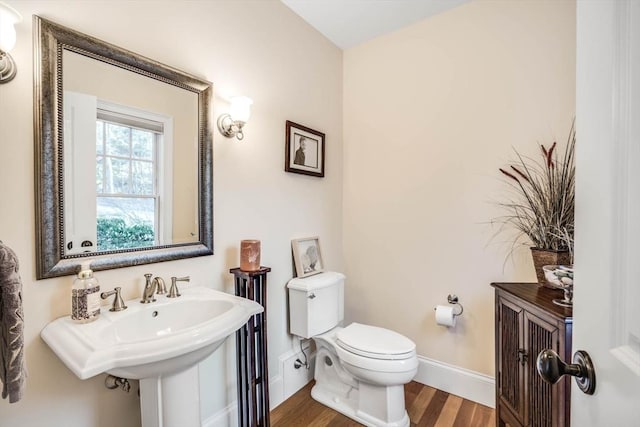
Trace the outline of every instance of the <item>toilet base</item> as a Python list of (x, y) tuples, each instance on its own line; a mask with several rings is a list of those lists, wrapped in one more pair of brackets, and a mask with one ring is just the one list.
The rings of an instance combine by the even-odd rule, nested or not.
[[(404, 407), (404, 386), (382, 387), (373, 386), (363, 383), (359, 383), (359, 388), (351, 387), (340, 391), (332, 390), (320, 383), (316, 383), (311, 391), (312, 398), (326, 406), (339, 412), (346, 416), (367, 426), (374, 427), (410, 427), (410, 419)], [(402, 408), (403, 414), (387, 414), (387, 417), (392, 419), (383, 419), (379, 418), (374, 415), (376, 411), (383, 412), (382, 417), (386, 414), (386, 408), (366, 408), (372, 402), (379, 402), (379, 400), (373, 398), (372, 394), (378, 394), (382, 392), (389, 394), (387, 404), (398, 398), (402, 400)]]

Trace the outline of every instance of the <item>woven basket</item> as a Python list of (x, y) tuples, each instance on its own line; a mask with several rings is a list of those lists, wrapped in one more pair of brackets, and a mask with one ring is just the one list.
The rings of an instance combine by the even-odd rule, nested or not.
[(569, 251), (557, 251), (535, 248), (531, 248), (531, 251), (537, 279), (539, 285), (552, 288), (556, 288), (547, 283), (542, 267), (546, 265), (569, 265), (572, 263), (570, 253)]

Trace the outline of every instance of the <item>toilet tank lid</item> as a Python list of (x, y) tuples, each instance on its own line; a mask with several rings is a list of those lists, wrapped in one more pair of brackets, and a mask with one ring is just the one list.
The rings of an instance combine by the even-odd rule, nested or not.
[(337, 272), (323, 272), (315, 275), (299, 278), (293, 278), (288, 282), (287, 287), (291, 289), (306, 291), (311, 291), (326, 287), (332, 286), (339, 282), (344, 280), (345, 278), (344, 274)]

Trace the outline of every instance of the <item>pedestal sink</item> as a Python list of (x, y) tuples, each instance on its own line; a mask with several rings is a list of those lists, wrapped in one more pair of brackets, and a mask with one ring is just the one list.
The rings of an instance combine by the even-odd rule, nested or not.
[(182, 296), (170, 299), (161, 294), (156, 296), (157, 301), (147, 304), (141, 304), (138, 298), (126, 302), (128, 309), (118, 312), (111, 312), (103, 308), (101, 315), (96, 321), (86, 324), (77, 324), (68, 316), (57, 319), (47, 325), (40, 335), (67, 367), (82, 380), (104, 373), (124, 378), (140, 380), (142, 427), (200, 427), (198, 363), (215, 351), (226, 338), (246, 323), (250, 317), (264, 310), (258, 303), (204, 287), (194, 287), (181, 290)]

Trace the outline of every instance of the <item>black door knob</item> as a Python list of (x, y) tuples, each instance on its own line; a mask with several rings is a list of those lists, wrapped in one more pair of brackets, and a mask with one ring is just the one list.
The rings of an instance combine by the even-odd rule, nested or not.
[(550, 349), (546, 349), (541, 351), (537, 358), (536, 365), (539, 375), (547, 382), (553, 384), (557, 383), (564, 375), (574, 376), (579, 387), (583, 392), (590, 395), (594, 393), (596, 384), (595, 377), (595, 371), (590, 357), (585, 351), (579, 350), (574, 353), (573, 364), (568, 364), (563, 361), (556, 352)]

